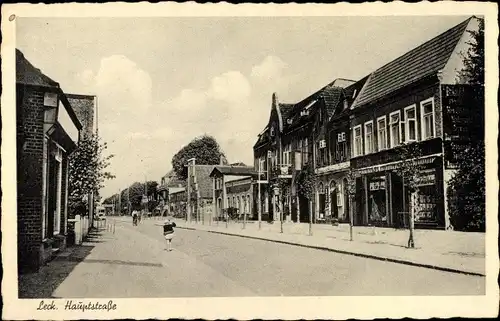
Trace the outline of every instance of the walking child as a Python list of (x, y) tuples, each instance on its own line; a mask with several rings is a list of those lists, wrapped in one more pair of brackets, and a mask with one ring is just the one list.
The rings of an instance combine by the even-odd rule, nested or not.
[[(166, 241), (166, 250), (171, 251), (172, 251), (172, 247), (171, 243), (175, 233), (174, 232), (174, 227), (176, 227), (176, 226), (175, 222), (172, 222), (170, 218), (166, 218), (168, 219), (160, 226), (163, 226), (163, 234)], [(154, 224), (157, 225), (161, 225), (159, 224)]]

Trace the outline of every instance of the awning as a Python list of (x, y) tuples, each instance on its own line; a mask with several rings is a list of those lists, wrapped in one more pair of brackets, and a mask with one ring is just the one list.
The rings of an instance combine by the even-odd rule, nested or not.
[(69, 154), (77, 147), (76, 142), (72, 140), (68, 134), (65, 131), (60, 124), (57, 123), (52, 126), (47, 132), (50, 138), (62, 147), (63, 147), (65, 151)]
[[(356, 173), (361, 175), (379, 172), (396, 170), (401, 162), (402, 161), (398, 161), (398, 162), (387, 164), (373, 166), (360, 169), (356, 170)], [(435, 161), (437, 157), (427, 157), (425, 158), (421, 158), (415, 161), (417, 166), (432, 164)]]

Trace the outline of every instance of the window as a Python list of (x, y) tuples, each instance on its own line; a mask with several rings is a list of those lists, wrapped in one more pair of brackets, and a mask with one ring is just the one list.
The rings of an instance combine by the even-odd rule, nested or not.
[(354, 157), (362, 155), (362, 142), (361, 125), (359, 125), (354, 127), (353, 132), (354, 142), (353, 155)]
[(303, 164), (309, 163), (308, 162), (308, 156), (309, 151), (308, 146), (308, 140), (306, 137), (303, 142)]
[(291, 165), (291, 146), (289, 143), (287, 146), (286, 144), (283, 150), (283, 157), (282, 164), (285, 165)]
[(434, 98), (431, 98), (421, 102), (421, 120), (422, 140), (430, 139), (435, 137), (435, 129), (434, 106)]
[(378, 150), (383, 150), (387, 149), (387, 137), (386, 122), (386, 118), (387, 117), (383, 116), (377, 119), (377, 129), (378, 137), (377, 135), (378, 145)]
[(337, 194), (337, 200), (336, 200), (338, 208), (343, 206), (343, 195), (342, 190), (343, 192), (342, 185), (339, 183), (337, 187), (337, 191), (336, 196)]
[(390, 140), (391, 148), (395, 147), (399, 145), (401, 141), (401, 130), (400, 115), (400, 111), (397, 111), (390, 114)]
[(416, 111), (416, 107), (417, 106), (414, 105), (407, 107), (404, 109), (405, 113), (405, 141), (407, 142), (416, 141), (417, 139), (417, 126)]
[(369, 154), (374, 152), (373, 130), (373, 121), (369, 121), (364, 124), (365, 129), (365, 154)]

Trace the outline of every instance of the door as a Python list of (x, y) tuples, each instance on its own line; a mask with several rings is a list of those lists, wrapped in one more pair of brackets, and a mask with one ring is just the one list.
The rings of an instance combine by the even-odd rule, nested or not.
[(309, 215), (309, 203), (308, 199), (303, 196), (299, 196), (299, 200), (300, 218), (300, 222), (309, 222), (310, 218)]
[(58, 207), (58, 189), (59, 163), (52, 157), (50, 157), (49, 165), (48, 182), (48, 207), (47, 223), (46, 237), (49, 238), (53, 236), (54, 232), (54, 223), (57, 223), (56, 219)]
[(321, 219), (325, 219), (326, 195), (324, 194), (319, 194), (318, 201), (319, 199), (319, 209), (320, 217)]
[(332, 218), (338, 219), (338, 214), (337, 197), (337, 193), (338, 193), (336, 188), (332, 188), (330, 194), (330, 202), (331, 208)]

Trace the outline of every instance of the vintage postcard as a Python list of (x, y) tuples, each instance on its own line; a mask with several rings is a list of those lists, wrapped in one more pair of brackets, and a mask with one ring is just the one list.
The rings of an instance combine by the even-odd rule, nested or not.
[(4, 319), (169, 319), (344, 319), (460, 317), (493, 317), (498, 315), (498, 185), (497, 174), (498, 5), (475, 2), (330, 4), (207, 4), (166, 2), (157, 4), (141, 3), (30, 5), (2, 5), (2, 243)]

